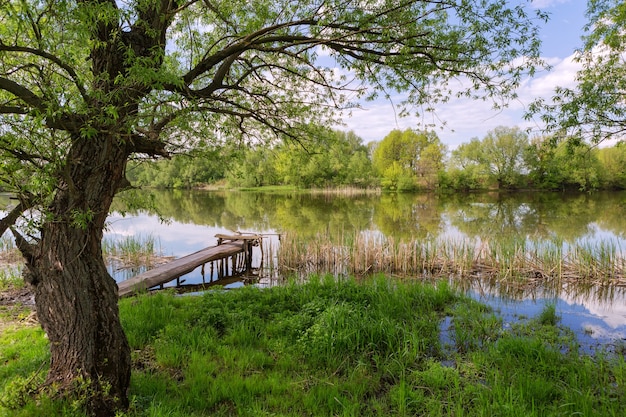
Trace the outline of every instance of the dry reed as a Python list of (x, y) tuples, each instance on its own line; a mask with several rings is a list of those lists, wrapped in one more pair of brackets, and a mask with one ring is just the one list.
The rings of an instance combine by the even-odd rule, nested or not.
[(342, 187), (337, 187), (317, 188), (309, 189), (308, 192), (312, 194), (319, 194), (331, 196), (338, 196), (350, 197), (366, 195), (379, 195), (383, 192), (380, 188), (374, 187), (369, 187), (363, 188), (357, 187), (346, 186)]
[(566, 245), (558, 241), (491, 240), (483, 241), (476, 239), (434, 239), (402, 241), (373, 232), (361, 232), (353, 235), (343, 236), (339, 242), (332, 242), (328, 235), (318, 234), (312, 239), (304, 240), (293, 234), (287, 234), (282, 237), (276, 256), (277, 268), (281, 275), (305, 275), (310, 273), (360, 276), (378, 273), (404, 277), (445, 278), (490, 280), (498, 284), (523, 286), (548, 284), (561, 286), (566, 283), (577, 283), (626, 286), (625, 268), (626, 260), (620, 248), (611, 242), (589, 242)]

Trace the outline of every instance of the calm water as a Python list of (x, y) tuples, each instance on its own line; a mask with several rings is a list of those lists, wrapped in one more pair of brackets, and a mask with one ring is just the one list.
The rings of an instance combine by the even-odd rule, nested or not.
[[(105, 238), (114, 240), (129, 236), (152, 236), (165, 256), (182, 256), (216, 243), (215, 234), (233, 231), (264, 233), (268, 235), (265, 245), (279, 245), (277, 234), (294, 232), (303, 237), (312, 236), (322, 233), (331, 239), (363, 231), (381, 234), (399, 239), (434, 238), (468, 238), (477, 239), (512, 238), (540, 241), (544, 240), (561, 242), (565, 246), (585, 242), (611, 241), (623, 254), (626, 250), (626, 193), (564, 194), (560, 193), (460, 194), (443, 198), (432, 195), (394, 195), (332, 196), (320, 194), (237, 192), (152, 191), (154, 205), (159, 210), (127, 210), (122, 199), (116, 201), (115, 212), (110, 216)], [(579, 333), (581, 343), (586, 351), (593, 351), (598, 345), (626, 344), (626, 288), (603, 289), (568, 287), (556, 294), (536, 291), (505, 295), (496, 293), (491, 289), (476, 286), (467, 290), (472, 296), (493, 306), (508, 323), (538, 314), (548, 302), (555, 304), (563, 323)], [(202, 277), (199, 269), (184, 277), (187, 283), (201, 283)], [(117, 280), (128, 278), (128, 271), (116, 271)], [(9, 201), (0, 195), (0, 209)], [(229, 286), (244, 285), (242, 281), (234, 281)]]
[[(145, 210), (140, 213), (149, 217), (159, 214), (166, 220), (182, 224), (226, 230), (240, 230), (296, 232), (300, 235), (314, 235), (320, 232), (341, 233), (366, 230), (377, 230), (389, 236), (404, 238), (434, 237), (453, 234), (460, 234), (471, 237), (491, 238), (497, 235), (548, 239), (557, 238), (570, 242), (588, 239), (612, 239), (624, 244), (626, 240), (626, 192), (582, 194), (541, 193), (481, 194), (459, 194), (447, 197), (428, 195), (385, 194), (350, 197), (317, 194), (178, 191), (152, 191), (152, 195), (160, 213)], [(113, 227), (118, 218), (112, 218)]]
[[(182, 256), (216, 243), (215, 234), (232, 231), (265, 233), (273, 246), (278, 244), (277, 234), (294, 232), (301, 236), (314, 236), (319, 233), (338, 238), (354, 232), (369, 231), (396, 238), (467, 238), (490, 239), (501, 237), (522, 239), (560, 241), (565, 245), (584, 242), (611, 241), (621, 250), (626, 250), (626, 193), (563, 194), (559, 193), (461, 194), (443, 198), (432, 195), (400, 195), (332, 196), (319, 194), (236, 192), (154, 191), (153, 195), (159, 212), (147, 210), (129, 213), (124, 217), (116, 213), (112, 215), (106, 237), (112, 239), (130, 235), (155, 237), (164, 255)], [(584, 351), (591, 352), (601, 346), (626, 344), (626, 288), (614, 288), (609, 291), (591, 288), (565, 288), (557, 294), (535, 291), (512, 295), (495, 294), (493, 290), (475, 286), (467, 291), (475, 298), (492, 305), (507, 323), (537, 315), (547, 303), (555, 304), (563, 323), (577, 332)], [(187, 283), (201, 283), (202, 277), (199, 269), (185, 277)], [(244, 285), (242, 281), (235, 281), (230, 287)]]

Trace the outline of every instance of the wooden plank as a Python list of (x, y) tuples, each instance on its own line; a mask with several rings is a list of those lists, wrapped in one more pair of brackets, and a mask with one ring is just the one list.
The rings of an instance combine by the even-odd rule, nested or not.
[(236, 234), (230, 235), (219, 233), (215, 235), (216, 238), (226, 240), (234, 240), (232, 241), (241, 240), (257, 240), (262, 238), (262, 236), (261, 235), (251, 234)]
[(192, 271), (199, 266), (212, 261), (232, 256), (244, 250), (244, 241), (235, 241), (212, 247), (206, 248), (189, 255), (174, 260), (164, 265), (145, 272), (125, 281), (118, 283), (118, 296), (123, 297), (138, 291), (144, 291), (155, 286), (166, 283)]

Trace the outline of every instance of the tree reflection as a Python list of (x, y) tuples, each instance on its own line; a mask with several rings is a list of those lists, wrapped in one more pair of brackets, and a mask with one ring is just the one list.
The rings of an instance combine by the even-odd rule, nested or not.
[(435, 238), (440, 234), (444, 226), (442, 218), (442, 200), (433, 194), (393, 194), (383, 194), (380, 199), (374, 202), (374, 222), (379, 230), (387, 236), (403, 239)]
[[(585, 194), (539, 193), (487, 193), (440, 196), (433, 194), (391, 194), (350, 196), (301, 192), (286, 192), (274, 193), (252, 192), (162, 191), (143, 191), (142, 201), (153, 201), (153, 208), (142, 208), (143, 212), (159, 215), (170, 220), (233, 230), (262, 232), (267, 231), (296, 233), (304, 238), (322, 234), (335, 241), (365, 230), (373, 230), (397, 239), (435, 238), (453, 227), (468, 238), (499, 239), (562, 240), (569, 243), (584, 238), (593, 238), (598, 227), (618, 238), (626, 239), (626, 192)], [(115, 210), (136, 214), (140, 212), (135, 199), (135, 209), (121, 200), (116, 201)]]
[[(514, 194), (484, 193), (461, 198), (457, 197), (446, 201), (446, 213), (454, 227), (469, 237), (482, 239), (509, 238), (540, 240), (553, 239), (573, 242), (580, 238), (593, 236), (594, 224), (601, 219), (602, 213), (615, 211), (619, 193), (601, 195), (548, 193), (518, 193)], [(622, 214), (621, 227), (626, 226), (626, 220)]]

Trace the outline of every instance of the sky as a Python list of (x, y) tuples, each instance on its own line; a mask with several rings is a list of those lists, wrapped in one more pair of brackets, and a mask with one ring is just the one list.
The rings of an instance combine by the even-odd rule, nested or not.
[(523, 117), (526, 107), (537, 98), (542, 97), (548, 99), (553, 96), (555, 86), (573, 87), (578, 66), (573, 60), (575, 50), (583, 45), (581, 38), (586, 20), (586, 0), (532, 0), (532, 6), (548, 13), (550, 17), (549, 22), (541, 24), (542, 56), (553, 68), (549, 71), (538, 72), (532, 79), (526, 79), (517, 91), (518, 99), (509, 103), (508, 109), (500, 110), (492, 110), (492, 103), (465, 99), (453, 99), (448, 103), (436, 107), (436, 117), (428, 116), (423, 120), (414, 117), (398, 118), (395, 113), (393, 104), (388, 101), (381, 100), (373, 102), (363, 103), (364, 110), (353, 110), (351, 116), (343, 118), (346, 125), (340, 129), (354, 131), (365, 143), (382, 140), (392, 129), (422, 128), (424, 121), (438, 124), (435, 130), (440, 139), (451, 150), (475, 137), (482, 138), (490, 131), (498, 126), (517, 127), (524, 129), (531, 129), (530, 134), (541, 134), (541, 125), (539, 120), (527, 121)]

